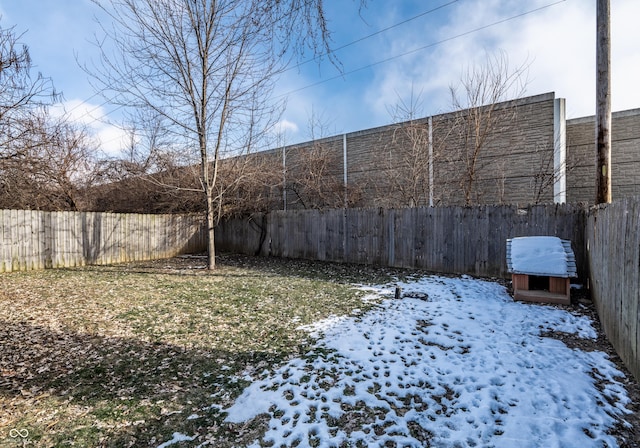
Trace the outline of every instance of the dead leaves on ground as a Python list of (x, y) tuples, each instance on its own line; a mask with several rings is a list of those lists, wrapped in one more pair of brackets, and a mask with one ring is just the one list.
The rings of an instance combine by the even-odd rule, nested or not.
[(73, 443), (79, 446), (150, 446), (170, 439), (174, 430), (197, 436), (197, 440), (215, 440), (218, 446), (229, 446), (239, 437), (249, 437), (261, 428), (247, 428), (224, 424), (218, 406), (230, 404), (247, 383), (243, 376), (273, 366), (305, 349), (306, 335), (295, 328), (334, 314), (349, 314), (353, 308), (363, 308), (359, 293), (341, 279), (345, 267), (325, 264), (315, 271), (308, 262), (260, 265), (250, 258), (232, 258), (215, 273), (204, 275), (198, 259), (180, 259), (105, 267), (10, 273), (0, 276), (0, 445), (16, 442), (6, 437), (11, 429), (27, 429), (32, 446), (55, 446)]

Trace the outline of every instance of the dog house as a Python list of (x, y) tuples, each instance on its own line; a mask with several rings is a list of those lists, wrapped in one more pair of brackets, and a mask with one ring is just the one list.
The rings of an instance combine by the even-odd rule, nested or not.
[(508, 270), (512, 275), (512, 280), (514, 292), (514, 299), (524, 301), (563, 304), (570, 304), (570, 278), (577, 277), (575, 258), (570, 241), (550, 236), (533, 236), (507, 239), (507, 264)]

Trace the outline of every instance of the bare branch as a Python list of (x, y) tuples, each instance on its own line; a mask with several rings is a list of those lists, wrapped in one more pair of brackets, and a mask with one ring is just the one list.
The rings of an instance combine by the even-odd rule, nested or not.
[(528, 83), (527, 79), (528, 63), (524, 63), (514, 69), (510, 68), (507, 55), (503, 52), (493, 55), (488, 55), (485, 64), (468, 68), (462, 78), (458, 87), (450, 87), (452, 104), (456, 113), (453, 133), (458, 141), (458, 151), (449, 155), (449, 159), (458, 168), (454, 171), (459, 173), (458, 185), (464, 196), (465, 206), (482, 201), (482, 192), (477, 186), (482, 168), (481, 164), (488, 159), (483, 156), (492, 141), (512, 123), (516, 116), (517, 111), (516, 107), (498, 108), (498, 104), (506, 100), (522, 97)]

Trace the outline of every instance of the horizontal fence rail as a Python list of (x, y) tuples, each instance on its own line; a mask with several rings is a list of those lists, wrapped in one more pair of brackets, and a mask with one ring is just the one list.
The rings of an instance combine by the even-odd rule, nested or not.
[(0, 272), (92, 265), (165, 258), (181, 254), (198, 252), (206, 249), (206, 236), (202, 228), (200, 215), (150, 215), (89, 212), (49, 212), (25, 210), (0, 210)]
[(245, 219), (234, 219), (223, 222), (216, 229), (216, 245), (219, 250), (243, 253), (396, 267), (422, 269), (444, 273), (467, 274), (489, 277), (508, 277), (506, 262), (506, 239), (520, 236), (548, 235), (570, 240), (576, 257), (580, 277), (587, 278), (586, 250), (584, 232), (587, 209), (583, 206), (562, 204), (521, 208), (514, 206), (436, 207), (393, 209), (374, 209), (306, 210), (278, 211)]
[(601, 206), (590, 213), (587, 228), (587, 239), (589, 246), (589, 261), (592, 296), (604, 331), (619, 355), (636, 378), (640, 380), (640, 197)]

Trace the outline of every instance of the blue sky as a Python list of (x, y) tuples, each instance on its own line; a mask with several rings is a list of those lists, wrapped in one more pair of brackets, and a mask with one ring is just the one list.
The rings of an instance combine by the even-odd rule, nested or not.
[[(281, 128), (288, 144), (308, 140), (312, 134), (308, 126), (312, 116), (323, 124), (322, 136), (369, 128), (394, 122), (390, 110), (401, 100), (406, 102), (412, 91), (421, 95), (423, 116), (448, 111), (452, 109), (448, 88), (458, 82), (465, 67), (484, 62), (487, 53), (504, 51), (513, 67), (529, 62), (527, 95), (556, 91), (556, 96), (566, 98), (568, 118), (592, 115), (595, 109), (595, 0), (369, 0), (366, 8), (359, 11), (358, 2), (346, 0), (325, 0), (335, 47), (339, 47), (388, 28), (392, 28), (351, 45), (336, 53), (346, 74), (342, 76), (335, 66), (326, 61), (319, 64), (313, 62), (286, 72), (279, 81), (275, 94), (287, 96), (287, 107), (283, 115)], [(95, 92), (77, 62), (88, 63), (99, 55), (91, 41), (99, 28), (93, 18), (100, 11), (90, 0), (0, 0), (1, 26), (14, 26), (17, 33), (23, 33), (20, 41), (29, 47), (37, 71), (52, 78), (57, 89), (64, 93), (65, 107), (77, 119), (90, 125), (103, 144), (104, 150), (114, 155), (120, 145), (120, 131), (101, 120), (118, 116)], [(636, 86), (640, 75), (640, 28), (636, 25), (640, 12), (640, 0), (611, 0), (612, 20), (612, 101), (613, 111), (640, 108), (640, 89)]]

